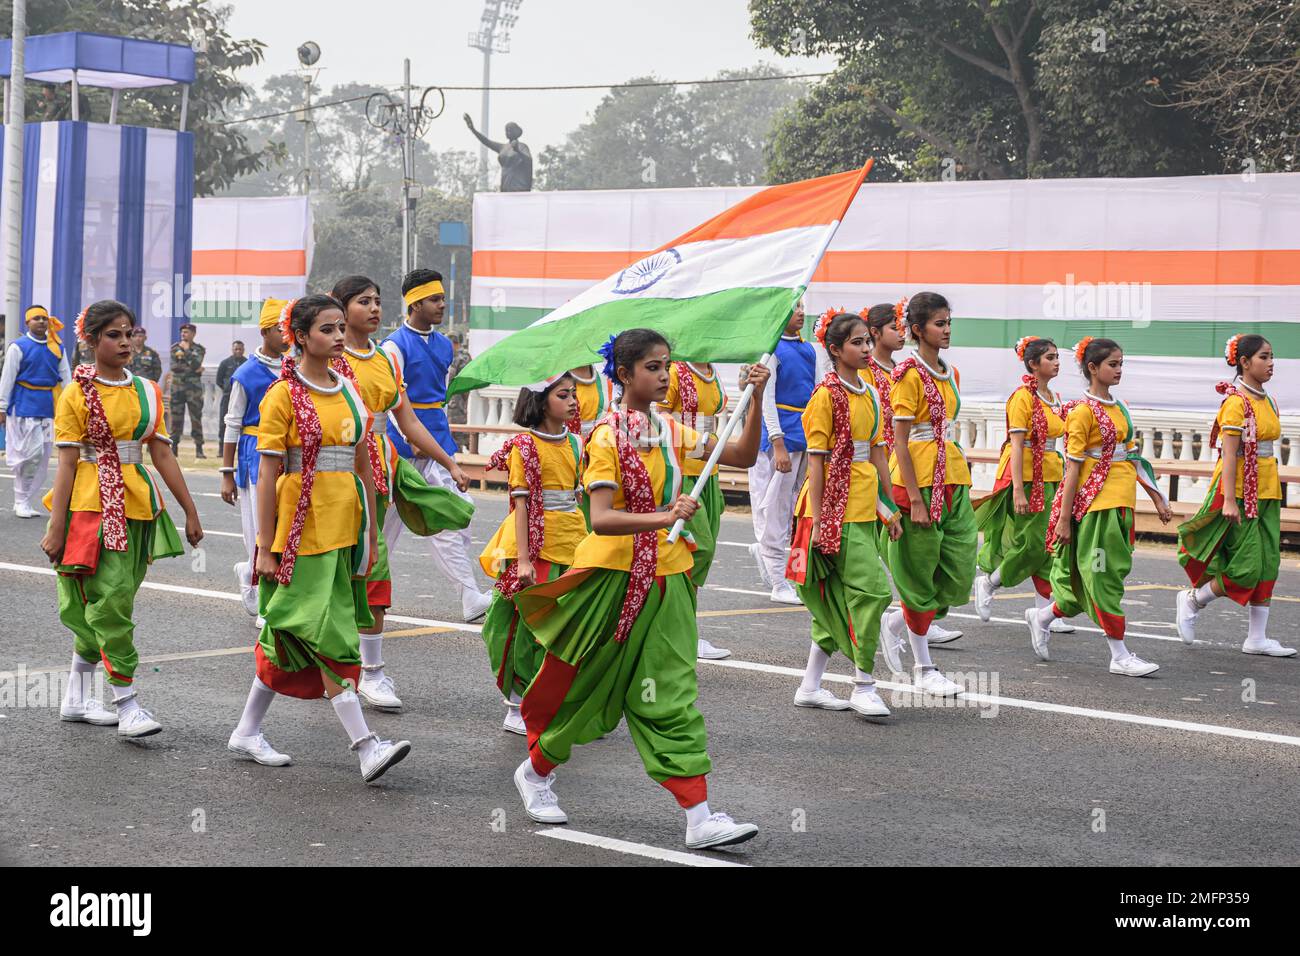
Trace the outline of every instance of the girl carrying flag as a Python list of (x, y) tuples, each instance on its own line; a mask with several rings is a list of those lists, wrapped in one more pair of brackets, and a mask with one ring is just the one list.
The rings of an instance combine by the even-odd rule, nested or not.
[[(184, 550), (156, 480), (142, 462), (145, 447), (167, 487), (185, 512), (186, 539), (194, 547), (204, 538), (200, 520), (165, 431), (163, 397), (157, 383), (130, 373), (130, 336), (137, 320), (127, 305), (103, 299), (86, 308), (76, 320), (77, 339), (92, 348), (94, 364), (79, 364), (59, 399), (54, 422), (54, 439), (59, 451), (55, 482), (43, 501), (52, 514), (41, 547), (55, 566), (60, 619), (74, 633), (74, 652), (67, 690), (60, 708), (60, 719), (116, 727), (120, 736), (135, 738), (159, 733), (161, 725), (139, 702), (134, 678), (139, 659), (134, 640), (133, 602), (154, 559), (181, 555)], [(86, 695), (96, 666), (101, 660), (114, 696), (115, 713)]]
[(259, 612), (266, 621), (255, 647), (256, 673), (241, 719), (229, 739), (228, 750), (266, 765), (283, 766), (292, 760), (274, 749), (261, 731), (263, 719), (276, 693), (312, 701), (327, 697), (359, 757), (363, 779), (370, 784), (409, 753), (410, 743), (382, 741), (368, 729), (355, 688), (361, 676), (359, 626), (372, 622), (368, 606), (353, 587), (353, 579), (367, 576), (377, 547), (373, 474), (367, 441), (372, 419), (354, 382), (330, 367), (344, 353), (345, 323), (342, 305), (330, 295), (311, 295), (286, 304), (280, 326), (293, 351), (283, 361), (280, 380), (271, 386), (261, 406), (258, 446), (261, 457), (258, 480), (259, 538), (254, 572), (259, 576)]
[(1156, 506), (1162, 524), (1169, 521), (1173, 513), (1156, 484), (1152, 468), (1138, 453), (1132, 420), (1127, 407), (1110, 393), (1122, 378), (1123, 353), (1119, 345), (1110, 339), (1087, 337), (1076, 346), (1075, 357), (1088, 383), (1084, 401), (1066, 403), (1066, 473), (1053, 501), (1046, 545), (1054, 554), (1050, 575), (1054, 604), (1024, 612), (1034, 651), (1041, 660), (1049, 660), (1049, 626), (1053, 617), (1070, 617), (1086, 612), (1105, 633), (1111, 654), (1110, 673), (1138, 677), (1153, 673), (1159, 666), (1143, 660), (1129, 650), (1124, 642), (1125, 619), (1121, 603), (1135, 540), (1136, 485), (1140, 482)]
[[(829, 310), (819, 322), (816, 335), (836, 366), (814, 391), (802, 418), (811, 462), (796, 508), (796, 523), (786, 575), (797, 584), (800, 597), (812, 614), (812, 644), (804, 677), (794, 699), (796, 706), (835, 710), (850, 708), (864, 716), (888, 716), (891, 712), (876, 693), (872, 671), (882, 615), (893, 596), (880, 558), (877, 519), (886, 523), (888, 537), (896, 539), (902, 530), (900, 513), (888, 496), (880, 492), (880, 476), (889, 473), (884, 431), (885, 418), (878, 392), (859, 374), (868, 368), (870, 343), (867, 326), (860, 316)], [(828, 662), (837, 649), (855, 665), (855, 689), (847, 702), (820, 686)]]
[(482, 633), (498, 688), (506, 699), (507, 713), (502, 729), (522, 735), (526, 732), (519, 710), (522, 694), (537, 673), (544, 652), (515, 607), (514, 596), (520, 589), (559, 578), (573, 563), (575, 549), (588, 533), (586, 521), (578, 506), (581, 478), (582, 440), (564, 424), (577, 413), (578, 403), (571, 373), (563, 373), (548, 380), (521, 388), (512, 420), (529, 431), (513, 437), (489, 459), (488, 470), (507, 470), (510, 511), (479, 557), (484, 572), (497, 580), (492, 602), (484, 621)]
[[(667, 530), (678, 520), (694, 516), (698, 505), (682, 491), (688, 450), (703, 448), (706, 456), (717, 441), (654, 411), (669, 391), (671, 361), (668, 341), (652, 330), (634, 328), (612, 338), (600, 351), (606, 358), (605, 375), (623, 384), (622, 402), (590, 434), (583, 477), (591, 502), (592, 532), (577, 546), (571, 571), (516, 594), (518, 611), (546, 652), (541, 667), (523, 696), (521, 711), (527, 730), (529, 755), (513, 776), (529, 816), (540, 823), (566, 823), (553, 790), (555, 768), (569, 759), (574, 745), (590, 742), (615, 729), (624, 718), (649, 775), (671, 792), (687, 813), (686, 844), (693, 849), (740, 843), (753, 837), (758, 829), (709, 810), (705, 777), (711, 768), (703, 717), (696, 708), (696, 589), (689, 577), (693, 559), (685, 536), (668, 545)], [(750, 415), (739, 438), (722, 450), (721, 462), (745, 469), (757, 458), (760, 416)], [(759, 398), (769, 375), (765, 366), (754, 366), (749, 375)]]
[(1282, 494), (1278, 478), (1278, 446), (1282, 431), (1277, 406), (1264, 389), (1273, 376), (1273, 351), (1269, 342), (1258, 334), (1238, 334), (1227, 341), (1224, 359), (1237, 372), (1232, 382), (1219, 383), (1215, 390), (1224, 396), (1209, 439), (1212, 446), (1221, 437), (1220, 454), (1208, 492), (1198, 513), (1179, 527), (1180, 560), (1193, 586), (1176, 597), (1176, 621), (1181, 638), (1190, 645), (1194, 640), (1196, 617), (1210, 602), (1225, 595), (1249, 610), (1248, 632), (1242, 647), (1243, 653), (1280, 657), (1294, 656), (1298, 651), (1266, 636), (1266, 629), (1272, 593), (1280, 566), (1280, 514)]

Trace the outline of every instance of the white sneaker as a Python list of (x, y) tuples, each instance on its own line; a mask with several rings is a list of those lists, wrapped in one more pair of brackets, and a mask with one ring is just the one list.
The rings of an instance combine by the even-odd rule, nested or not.
[(527, 816), (536, 822), (548, 824), (564, 824), (568, 822), (567, 814), (559, 807), (557, 797), (552, 788), (556, 776), (552, 772), (539, 784), (531, 783), (526, 776), (526, 770), (530, 769), (530, 759), (525, 759), (514, 772), (514, 783), (523, 801)]
[(1139, 677), (1147, 676), (1159, 669), (1159, 665), (1145, 661), (1133, 653), (1119, 661), (1112, 660), (1109, 666), (1110, 673), (1124, 676)]
[(491, 593), (474, 592), (474, 597), (462, 597), (462, 610), (465, 623), (472, 623), (482, 619), (486, 614), (492, 602), (492, 597)]
[(803, 603), (791, 582), (785, 578), (772, 587), (770, 599), (774, 603), (797, 606), (801, 606)]
[(701, 849), (735, 845), (753, 838), (758, 832), (757, 826), (752, 824), (738, 824), (726, 813), (712, 813), (704, 822), (694, 827), (688, 826), (686, 834), (686, 846), (691, 849)]
[(896, 675), (906, 675), (901, 659), (901, 654), (905, 647), (905, 641), (903, 633), (903, 617), (902, 612), (897, 610), (884, 614), (881, 619), (880, 650), (892, 673)]
[(816, 691), (807, 692), (801, 686), (794, 695), (795, 706), (809, 708), (837, 711), (848, 709), (851, 704), (847, 701), (839, 698), (827, 689), (819, 687)]
[(360, 763), (364, 781), (368, 784), (378, 779), (389, 769), (401, 761), (409, 754), (411, 747), (410, 742), (403, 740), (395, 742), (382, 740), (372, 733), (366, 737), (352, 744), (350, 749), (359, 750), (366, 741), (373, 741), (375, 745), (368, 755), (361, 756)]
[(1176, 624), (1179, 635), (1184, 643), (1190, 645), (1194, 643), (1195, 635), (1195, 621), (1200, 608), (1194, 597), (1194, 590), (1189, 588), (1178, 592), (1175, 599), (1176, 613)]
[(924, 693), (941, 697), (955, 697), (963, 691), (962, 687), (944, 676), (937, 668), (925, 669), (918, 665), (914, 670), (913, 685)]
[(118, 735), (129, 738), (139, 738), (156, 734), (160, 732), (162, 728), (160, 723), (156, 721), (151, 713), (141, 707), (135, 707), (124, 717), (119, 714), (118, 727)]
[(117, 725), (119, 721), (116, 711), (105, 708), (99, 700), (90, 698), (76, 704), (63, 703), (60, 708), (60, 718), (65, 721), (89, 723), (98, 726), (110, 726)]
[(760, 553), (760, 545), (756, 543), (748, 545), (748, 551), (752, 559), (757, 566), (759, 572), (760, 578), (764, 585), (770, 588), (774, 586), (773, 582)]
[(266, 623), (265, 618), (259, 615), (255, 619), (255, 627), (259, 632), (265, 627)]
[(389, 712), (399, 711), (402, 706), (402, 702), (395, 693), (393, 680), (387, 675), (376, 678), (370, 673), (363, 670), (362, 677), (356, 689), (358, 697), (365, 703), (379, 710)]
[(976, 577), (974, 587), (974, 603), (979, 619), (984, 622), (988, 622), (991, 617), (991, 613), (993, 593), (993, 587), (991, 581), (991, 577), (981, 571)]
[(948, 630), (939, 625), (937, 622), (933, 622), (927, 632), (926, 637), (927, 644), (932, 645), (940, 645), (952, 642), (962, 637), (964, 632), (957, 630)]
[(258, 589), (248, 583), (250, 579), (250, 567), (248, 561), (241, 561), (234, 564), (234, 571), (240, 591), (241, 599), (244, 608), (250, 616), (257, 617), (258, 613)]
[(1275, 657), (1289, 657), (1297, 655), (1297, 648), (1283, 646), (1275, 639), (1267, 638), (1261, 642), (1255, 642), (1248, 639), (1242, 644), (1242, 653)]
[(697, 642), (697, 657), (701, 659), (712, 660), (720, 660), (730, 657), (732, 653), (730, 650), (715, 647), (710, 642), (700, 637)]
[(1075, 625), (1071, 624), (1064, 618), (1058, 618), (1054, 617), (1047, 630), (1052, 633), (1074, 633), (1076, 629)]
[(1031, 607), (1024, 612), (1024, 618), (1030, 633), (1032, 649), (1039, 659), (1045, 661), (1050, 661), (1049, 645), (1050, 633), (1041, 627), (1037, 608)]
[(236, 754), (253, 760), (259, 764), (267, 766), (286, 766), (292, 763), (291, 756), (278, 752), (267, 740), (264, 734), (260, 733), (252, 737), (239, 736), (236, 732), (232, 732), (228, 742), (228, 750)]
[(873, 685), (863, 685), (855, 688), (849, 700), (849, 707), (857, 713), (863, 716), (890, 716), (891, 712), (877, 693)]
[(33, 509), (26, 503), (15, 504), (14, 511), (19, 518), (38, 518), (40, 513)]
[(504, 731), (523, 736), (527, 735), (526, 725), (521, 715), (520, 707), (508, 705), (506, 715), (502, 727)]

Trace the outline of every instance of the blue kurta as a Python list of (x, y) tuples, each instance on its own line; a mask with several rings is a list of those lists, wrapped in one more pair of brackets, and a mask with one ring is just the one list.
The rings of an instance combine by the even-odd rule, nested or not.
[[(454, 455), (457, 450), (444, 406), (447, 392), (447, 376), (454, 354), (452, 343), (447, 337), (433, 329), (426, 337), (403, 323), (383, 341), (395, 344), (402, 354), (402, 375), (406, 393), (416, 416), (448, 455)], [(391, 417), (388, 424), (388, 435), (399, 455), (409, 460), (415, 453), (398, 429)]]
[(35, 341), (28, 335), (23, 335), (14, 342), (22, 353), (22, 360), (19, 366), (13, 392), (9, 397), (8, 414), (16, 417), (40, 419), (50, 419), (54, 418), (53, 388), (61, 383), (60, 359), (54, 355), (45, 343)]
[[(807, 444), (803, 429), (802, 410), (807, 404), (816, 385), (816, 354), (812, 344), (801, 341), (792, 341), (783, 337), (778, 343), (775, 352), (778, 363), (776, 376), (775, 399), (786, 450), (792, 452), (806, 450)], [(772, 449), (765, 420), (762, 427), (761, 450), (766, 453)], [(782, 404), (790, 408), (781, 408)]]
[[(279, 368), (267, 366), (255, 356), (250, 360), (244, 362), (231, 377), (231, 382), (238, 382), (246, 397), (247, 402), (242, 422), (242, 428), (255, 427), (260, 424), (260, 405), (268, 389), (280, 376)], [(257, 450), (258, 436), (241, 432), (237, 443), (235, 484), (240, 488), (250, 488), (257, 482), (260, 457)]]

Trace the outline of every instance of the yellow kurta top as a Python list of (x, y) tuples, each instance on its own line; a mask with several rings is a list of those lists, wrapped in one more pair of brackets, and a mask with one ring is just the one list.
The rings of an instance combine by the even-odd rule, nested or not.
[[(537, 449), (543, 490), (572, 491), (579, 487), (581, 446), (576, 436), (569, 435), (558, 441), (542, 439), (533, 434)], [(576, 509), (572, 511), (544, 511), (544, 536), (540, 558), (553, 563), (568, 566), (573, 564), (575, 549), (588, 534), (583, 513)], [(518, 559), (518, 544), (515, 527), (516, 517), (512, 511), (505, 518), (480, 555), (480, 565), (489, 577), (497, 577), (505, 561)], [(516, 508), (526, 507), (528, 486), (522, 456), (517, 448), (512, 448), (509, 457), (508, 484)]]
[[(164, 424), (164, 405), (160, 386), (151, 380), (132, 375), (121, 384), (104, 384), (98, 377), (94, 383), (115, 441), (146, 439), (148, 417), (156, 416), (157, 429), (151, 438), (169, 441)], [(122, 467), (126, 519), (151, 520), (166, 507), (157, 481), (145, 466), (128, 464)], [(56, 445), (64, 447), (91, 442), (87, 428), (88, 410), (81, 385), (74, 383), (62, 391), (55, 413), (54, 436)], [(69, 511), (101, 512), (100, 489), (97, 463), (78, 460)], [(52, 500), (52, 491), (46, 495), (46, 507)]]
[[(918, 425), (929, 424), (929, 412), (919, 371), (910, 367), (892, 387), (890, 396), (896, 435), (898, 421), (911, 420), (914, 428)], [(919, 489), (932, 485), (937, 449), (937, 440), (923, 442), (909, 441), (909, 448)], [(944, 377), (934, 373), (935, 382), (944, 401), (950, 432), (960, 407), (959, 393), (953, 382), (960, 384), (960, 377), (955, 367), (947, 366), (939, 371)], [(946, 485), (971, 485), (970, 473), (964, 456), (955, 442), (950, 439), (946, 441)], [(898, 465), (896, 452), (890, 457), (891, 483), (900, 486), (904, 484)]]
[[(587, 445), (586, 462), (583, 478), (588, 493), (597, 488), (608, 487), (613, 489), (613, 507), (618, 510), (626, 510), (622, 481), (623, 477), (610, 425), (602, 424), (595, 428)], [(637, 451), (648, 472), (656, 502), (663, 504), (669, 467), (683, 470), (684, 449), (703, 443), (704, 438), (694, 431), (669, 420), (660, 418), (661, 422), (679, 434), (667, 449), (658, 444)], [(596, 535), (593, 531), (577, 547), (573, 561), (574, 568), (606, 568), (625, 571), (630, 570), (633, 548), (633, 536)], [(666, 543), (668, 528), (660, 528), (658, 532), (658, 554), (656, 574), (661, 576), (689, 571), (694, 563), (691, 551), (682, 536), (671, 545)]]
[[(692, 366), (691, 374), (695, 384), (698, 403), (697, 415), (715, 416), (725, 409), (727, 402), (726, 395), (715, 369), (712, 378), (707, 379), (699, 375)], [(660, 406), (661, 410), (670, 413), (680, 422), (682, 411), (678, 365), (675, 361), (670, 367), (669, 387), (664, 401)], [(696, 454), (686, 459), (684, 474), (688, 477), (694, 477), (703, 473), (706, 456)], [(688, 452), (693, 450), (688, 446)]]
[[(1022, 476), (1025, 484), (1033, 481), (1033, 455), (1029, 445), (1032, 422), (1033, 399), (1024, 388), (1018, 388), (1006, 402), (1008, 437), (1015, 432), (1024, 433), (1025, 439), (1022, 461)], [(1059, 395), (1054, 395), (1054, 403), (1042, 402), (1046, 419), (1048, 439), (1059, 438), (1065, 434), (1065, 422), (1060, 416), (1061, 401)], [(1046, 451), (1043, 457), (1043, 482), (1061, 482), (1063, 475), (1063, 459), (1060, 453), (1062, 442), (1057, 442), (1058, 453)], [(1003, 447), (995, 475), (999, 476), (1012, 477), (1009, 465), (1012, 449), (1010, 441)]]
[[(1087, 406), (1081, 404), (1072, 409), (1066, 420), (1067, 437), (1066, 454), (1069, 459), (1082, 461), (1079, 483), (1080, 491), (1098, 460), (1084, 455), (1088, 448), (1099, 448), (1102, 440), (1099, 426), (1093, 411)], [(1118, 508), (1135, 508), (1137, 476), (1134, 463), (1126, 461), (1112, 461), (1104, 485), (1089, 508), (1089, 512)], [(1137, 448), (1124, 407), (1117, 400), (1112, 404), (1103, 406), (1116, 428), (1117, 448), (1123, 446), (1134, 452)]]
[[(1280, 441), (1281, 433), (1279, 414), (1270, 397), (1249, 396), (1255, 417), (1257, 441)], [(1257, 491), (1259, 500), (1282, 498), (1278, 472), (1277, 447), (1273, 458), (1258, 457)], [(1232, 433), (1241, 438), (1245, 425), (1242, 399), (1236, 396), (1228, 396), (1222, 403), (1216, 419), (1221, 433)], [(1239, 444), (1236, 468), (1235, 494), (1237, 498), (1242, 498), (1244, 485), (1244, 452)], [(1222, 468), (1221, 457), (1216, 463), (1211, 484), (1219, 480)], [(1240, 386), (1241, 390), (1246, 391), (1245, 386)]]
[(373, 412), (389, 412), (399, 404), (404, 392), (404, 384), (395, 365), (383, 350), (374, 347), (372, 342), (370, 354), (361, 356), (346, 348), (343, 356), (355, 373), (359, 390), (367, 408)]
[[(829, 473), (830, 455), (835, 443), (833, 428), (833, 408), (830, 390), (818, 387), (813, 393), (802, 416), (803, 428), (808, 443), (807, 450), (814, 458), (810, 460), (810, 467), (822, 466), (825, 476)], [(876, 510), (878, 492), (878, 478), (875, 466), (869, 461), (854, 461), (851, 466), (851, 477), (844, 518), (845, 523), (878, 521)], [(879, 395), (871, 384), (863, 380), (866, 390), (860, 395), (846, 389), (849, 402), (851, 434), (854, 441), (869, 441), (872, 446), (885, 446)], [(809, 481), (806, 477), (798, 498), (795, 512), (798, 517), (811, 517), (809, 494)]]
[[(356, 545), (363, 515), (364, 487), (355, 472), (317, 471), (298, 553), (302, 555), (318, 554)], [(309, 386), (308, 392), (321, 424), (323, 446), (355, 446), (365, 438), (367, 418), (365, 408), (356, 408), (347, 388), (327, 394)], [(288, 383), (280, 380), (270, 386), (260, 406), (258, 453), (283, 457), (289, 448), (301, 447), (302, 443), (294, 416)], [(277, 481), (277, 514), (272, 552), (283, 553), (302, 488), (302, 472), (281, 473)], [(259, 529), (259, 546), (266, 547), (266, 529)]]
[(594, 422), (604, 415), (610, 404), (611, 385), (600, 371), (593, 371), (594, 379), (589, 383), (575, 379), (576, 393), (579, 405), (579, 417), (582, 422)]

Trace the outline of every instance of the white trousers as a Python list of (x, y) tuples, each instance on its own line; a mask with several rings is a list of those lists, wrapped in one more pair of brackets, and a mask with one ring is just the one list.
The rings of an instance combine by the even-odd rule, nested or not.
[[(466, 529), (444, 531), (426, 538), (434, 564), (443, 575), (462, 590), (462, 598), (466, 589), (481, 593), (473, 571), (475, 562), (471, 557), (472, 542), (470, 530)], [(447, 488), (467, 501), (473, 502), (472, 497), (458, 489), (449, 472), (431, 458), (416, 456), (411, 462), (431, 486)], [(394, 552), (405, 527), (395, 515), (391, 523), (385, 522), (383, 527), (390, 555)]]
[(790, 452), (791, 468), (789, 474), (775, 470), (773, 452), (760, 453), (755, 465), (749, 470), (750, 482), (751, 511), (760, 558), (772, 581), (779, 581), (784, 578), (789, 548), (791, 520), (805, 473), (806, 453), (802, 451)]
[(53, 423), (51, 419), (8, 416), (6, 420), (5, 430), (6, 444), (6, 462), (14, 471), (14, 506), (23, 505), (34, 508), (40, 501), (41, 494), (48, 472), (49, 461), (53, 445)]
[(251, 581), (258, 528), (258, 522), (256, 502), (257, 488), (256, 483), (247, 487), (239, 489), (239, 500), (242, 533), (248, 557), (248, 572), (241, 581), (241, 585), (246, 589), (252, 589)]

